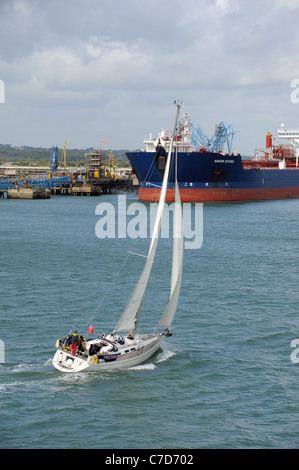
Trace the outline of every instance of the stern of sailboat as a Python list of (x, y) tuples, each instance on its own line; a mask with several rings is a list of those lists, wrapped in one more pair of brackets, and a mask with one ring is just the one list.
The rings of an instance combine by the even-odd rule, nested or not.
[(83, 358), (79, 356), (74, 356), (70, 353), (62, 349), (58, 349), (55, 354), (52, 362), (54, 367), (58, 370), (64, 372), (80, 372), (84, 370), (89, 368), (90, 364), (89, 363), (88, 358)]

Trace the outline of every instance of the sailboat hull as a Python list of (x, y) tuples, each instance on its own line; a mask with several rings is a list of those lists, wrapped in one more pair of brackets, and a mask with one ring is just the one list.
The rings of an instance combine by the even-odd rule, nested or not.
[(117, 346), (117, 351), (112, 351), (107, 354), (100, 354), (91, 356), (87, 356), (78, 355), (74, 356), (69, 352), (62, 349), (58, 349), (55, 354), (53, 360), (53, 366), (58, 370), (62, 372), (71, 373), (86, 371), (105, 371), (125, 369), (138, 365), (144, 362), (154, 355), (157, 350), (161, 347), (164, 339), (164, 335), (158, 334), (153, 334), (149, 335), (138, 335), (132, 340), (124, 336), (124, 345)]

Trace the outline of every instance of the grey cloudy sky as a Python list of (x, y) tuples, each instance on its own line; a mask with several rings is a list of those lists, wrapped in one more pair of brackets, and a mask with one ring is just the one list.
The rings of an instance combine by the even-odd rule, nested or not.
[(5, 103), (0, 105), (0, 143), (6, 144), (50, 147), (57, 144), (61, 149), (66, 139), (68, 148), (98, 147), (101, 140), (107, 141), (101, 148), (132, 149), (143, 147), (143, 141), (149, 132), (158, 133), (162, 127), (171, 127), (175, 112), (173, 101), (182, 99), (193, 123), (200, 125), (207, 134), (212, 134), (216, 122), (223, 121), (233, 125), (237, 131), (235, 150), (245, 155), (253, 155), (255, 147), (264, 147), (266, 131), (275, 132), (283, 121), (287, 127), (299, 127), (299, 105), (291, 102), (291, 81), (299, 77), (299, 0), (50, 0), (0, 0), (0, 79), (5, 83)]

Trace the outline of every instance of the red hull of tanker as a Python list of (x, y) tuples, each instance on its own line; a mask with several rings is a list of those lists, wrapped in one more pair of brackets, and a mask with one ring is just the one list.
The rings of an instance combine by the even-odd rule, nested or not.
[[(299, 198), (299, 187), (280, 188), (233, 188), (189, 189), (180, 189), (181, 202), (200, 202), (204, 203), (213, 202), (222, 202), (264, 200), (270, 200), (288, 198)], [(159, 198), (160, 192), (160, 188), (139, 188), (139, 200), (150, 201), (156, 202)], [(167, 192), (166, 202), (174, 202), (174, 190), (170, 188)]]

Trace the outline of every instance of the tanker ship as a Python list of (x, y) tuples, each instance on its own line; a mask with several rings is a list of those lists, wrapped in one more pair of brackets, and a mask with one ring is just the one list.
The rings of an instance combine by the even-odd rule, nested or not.
[[(277, 133), (277, 138), (288, 140), (289, 144), (273, 145), (272, 133), (268, 132), (266, 136), (266, 147), (257, 149), (252, 159), (242, 159), (241, 155), (232, 152), (232, 146), (235, 133), (232, 126), (222, 122), (216, 126), (213, 137), (209, 138), (197, 127), (190, 122), (188, 113), (184, 113), (183, 119), (178, 123), (178, 134), (173, 143), (174, 149), (177, 153), (177, 175), (182, 202), (222, 202), (278, 199), (299, 197), (299, 169), (298, 165), (299, 147), (299, 129), (287, 130), (282, 123)], [(138, 192), (140, 200), (151, 201), (158, 201), (171, 137), (169, 131), (165, 128), (159, 133), (157, 138), (153, 138), (152, 133), (144, 142), (147, 150), (127, 152), (126, 155), (139, 182)], [(175, 174), (172, 168), (170, 177), (166, 200), (170, 202), (174, 201), (174, 188)]]

